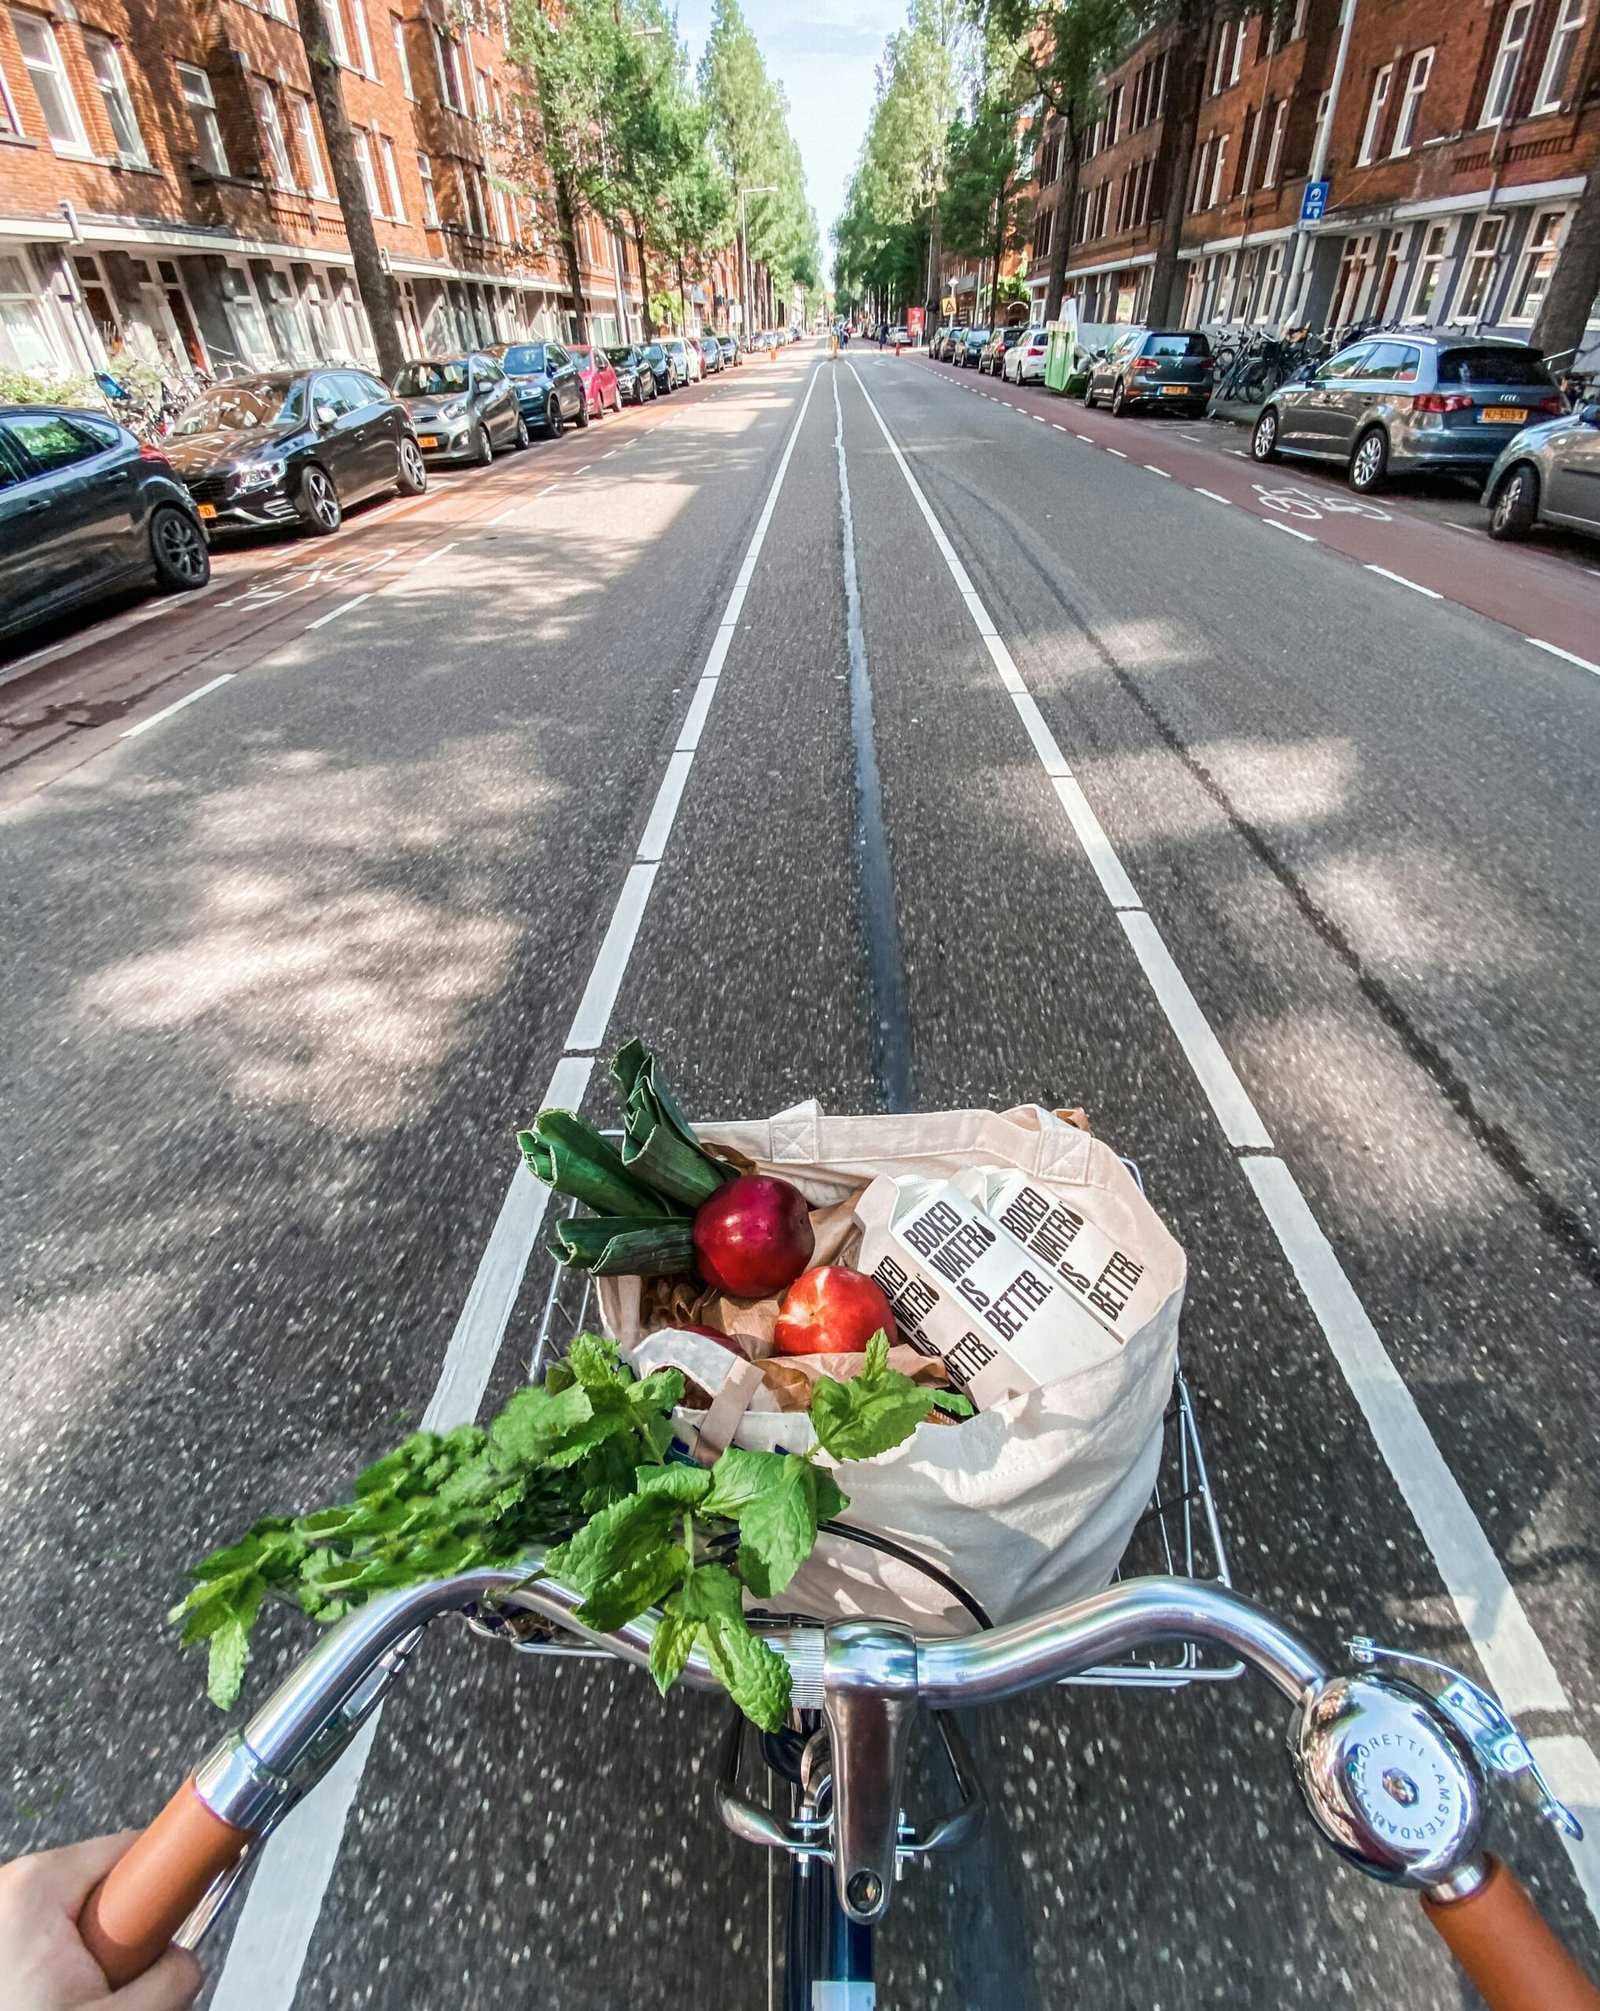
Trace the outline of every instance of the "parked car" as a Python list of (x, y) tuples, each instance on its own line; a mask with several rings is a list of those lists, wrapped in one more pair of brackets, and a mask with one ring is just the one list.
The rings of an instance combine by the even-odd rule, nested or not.
[(658, 340), (641, 345), (641, 354), (652, 373), (658, 395), (668, 394), (675, 386), (677, 380), (669, 357), (663, 345)]
[(1575, 412), (1552, 418), (1518, 432), (1502, 450), (1492, 467), (1484, 494), (1490, 513), (1490, 536), (1505, 540), (1525, 538), (1536, 524), (1545, 523), (1600, 534), (1600, 403), (1591, 403)]
[(1002, 376), (1005, 380), (1020, 384), (1044, 381), (1048, 344), (1047, 332), (1041, 327), (1030, 327), (1023, 331), (1021, 338), (1007, 350), (1002, 366)]
[(707, 332), (694, 339), (694, 345), (701, 357), (703, 373), (708, 376), (717, 372), (722, 368), (722, 357), (720, 347), (715, 337)]
[(376, 377), (356, 368), (318, 368), (306, 371), (259, 373), (218, 384), (182, 414), (163, 446), (168, 458), (187, 484), (203, 520), (213, 529), (237, 529), (299, 523), (318, 535), (336, 532), (348, 505), (388, 489), (415, 496), (427, 488), (427, 471), (413, 422), (405, 406)]
[(681, 337), (665, 337), (661, 342), (673, 367), (675, 383), (686, 384), (699, 380), (703, 375), (703, 365), (696, 347)]
[(564, 346), (548, 341), (489, 345), (485, 353), (497, 362), (516, 390), (523, 415), (530, 428), (544, 431), (550, 438), (558, 438), (569, 420), (581, 427), (588, 424), (589, 409), (577, 368)]
[(722, 335), (716, 338), (720, 348), (723, 366), (736, 365), (741, 362), (738, 345), (732, 335)]
[(52, 406), (0, 406), (0, 635), (8, 635), (125, 588), (153, 583), (165, 589), (198, 589), (210, 579), (210, 560), (205, 531), (188, 490), (161, 450), (143, 443), (105, 415)]
[(907, 326), (901, 324), (891, 327), (888, 331), (887, 339), (890, 346), (899, 347), (909, 346), (911, 342), (910, 330)]
[(985, 327), (974, 326), (958, 331), (952, 346), (951, 360), (959, 367), (977, 367), (983, 346), (989, 338), (990, 331)]
[(409, 413), (422, 453), (450, 461), (472, 460), (487, 466), (497, 448), (526, 447), (530, 437), (517, 392), (496, 361), (486, 355), (476, 353), (454, 357), (416, 360), (403, 365), (392, 388)]
[(607, 407), (616, 412), (621, 412), (622, 392), (615, 370), (606, 351), (602, 348), (573, 345), (567, 349), (583, 388), (587, 410), (593, 416), (600, 416)]
[(608, 349), (607, 353), (615, 371), (621, 395), (624, 401), (640, 405), (657, 396), (655, 376), (641, 349), (634, 345), (618, 345)]
[(1210, 399), (1216, 366), (1209, 338), (1200, 330), (1134, 328), (1117, 337), (1105, 352), (1091, 362), (1082, 402), (1092, 408), (1105, 397), (1114, 416), (1124, 416), (1143, 405), (1203, 413)]
[(1005, 356), (1021, 339), (1026, 330), (1021, 326), (1010, 326), (994, 330), (980, 351), (978, 362), (980, 373), (999, 377), (1002, 373)]
[(1484, 474), (1529, 421), (1561, 415), (1564, 403), (1539, 353), (1523, 343), (1408, 333), (1370, 337), (1346, 347), (1307, 377), (1276, 389), (1258, 417), (1250, 440), (1253, 458), (1267, 462), (1286, 452), (1346, 462), (1351, 487), (1367, 493), (1380, 487), (1389, 474), (1426, 470)]

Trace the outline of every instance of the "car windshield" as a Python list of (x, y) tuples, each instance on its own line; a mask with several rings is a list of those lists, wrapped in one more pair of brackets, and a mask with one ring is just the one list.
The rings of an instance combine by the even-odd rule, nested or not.
[(633, 361), (633, 351), (628, 347), (613, 347), (606, 352), (609, 359), (614, 366), (627, 365)]
[(1542, 360), (1530, 350), (1509, 346), (1481, 346), (1448, 350), (1439, 355), (1437, 382), (1441, 384), (1492, 386), (1512, 385), (1549, 386), (1552, 380)]
[(443, 396), (466, 391), (471, 383), (469, 365), (463, 358), (445, 362), (419, 361), (405, 365), (394, 380), (395, 393), (400, 397)]
[(508, 374), (531, 375), (541, 373), (545, 368), (545, 353), (543, 344), (515, 345), (507, 349), (502, 360), (502, 366)]
[(1211, 354), (1209, 342), (1205, 335), (1197, 333), (1187, 334), (1169, 333), (1150, 336), (1146, 341), (1144, 352), (1147, 356), (1177, 358), (1208, 358)]
[(267, 380), (254, 383), (238, 382), (214, 389), (180, 418), (173, 430), (181, 436), (213, 432), (247, 432), (302, 422), (304, 414), (304, 380)]
[(645, 354), (653, 360), (664, 358), (665, 353), (661, 344), (652, 344), (647, 346)]

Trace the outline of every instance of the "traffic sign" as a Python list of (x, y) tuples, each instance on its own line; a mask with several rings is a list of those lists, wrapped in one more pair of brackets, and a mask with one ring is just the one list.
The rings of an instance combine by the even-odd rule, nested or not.
[(1321, 221), (1326, 210), (1330, 186), (1327, 180), (1309, 181), (1304, 187), (1299, 220), (1302, 225), (1313, 224)]

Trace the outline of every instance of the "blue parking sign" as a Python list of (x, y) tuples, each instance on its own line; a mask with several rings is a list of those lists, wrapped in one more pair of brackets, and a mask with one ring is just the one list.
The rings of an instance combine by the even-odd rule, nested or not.
[(1313, 224), (1321, 220), (1326, 210), (1330, 184), (1327, 180), (1309, 181), (1304, 187), (1299, 220), (1302, 225)]

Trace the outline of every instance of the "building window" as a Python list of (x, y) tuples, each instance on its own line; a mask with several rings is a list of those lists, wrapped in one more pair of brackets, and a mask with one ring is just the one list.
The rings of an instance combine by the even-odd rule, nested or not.
[(1214, 158), (1212, 162), (1209, 195), (1204, 207), (1214, 207), (1222, 200), (1224, 171), (1228, 148), (1229, 136), (1225, 132), (1216, 137)]
[(1036, 217), (1033, 232), (1033, 256), (1037, 259), (1043, 259), (1049, 256), (1051, 246), (1055, 213), (1053, 208), (1042, 208)]
[(313, 196), (328, 199), (330, 191), (317, 129), (316, 115), (310, 97), (296, 93), (291, 100), (296, 137), (306, 176), (306, 191)]
[(1407, 320), (1427, 321), (1437, 296), (1449, 242), (1450, 226), (1439, 222), (1428, 227), (1420, 255)]
[(1124, 97), (1123, 88), (1119, 85), (1108, 94), (1105, 124), (1106, 130), (1105, 143), (1107, 147), (1113, 146), (1117, 143), (1120, 133)]
[(487, 74), (481, 69), (473, 69), (473, 76), (475, 108), (480, 119), (487, 121), (490, 116), (490, 104), (489, 81)]
[(350, 6), (361, 70), (368, 76), (375, 78), (377, 74), (366, 9), (365, 0), (347, 0)]
[(351, 67), (350, 49), (343, 12), (343, 0), (325, 0), (323, 12), (328, 31), (329, 47), (336, 61), (344, 67)]
[(1407, 154), (1414, 143), (1421, 102), (1430, 80), (1434, 51), (1430, 48), (1415, 53), (1412, 57), (1405, 85), (1391, 150), (1393, 157)]
[(417, 158), (418, 169), (422, 192), (424, 221), (430, 228), (439, 228), (440, 222), (436, 192), (431, 161), (426, 154), (418, 153)]
[(1290, 101), (1283, 99), (1274, 107), (1270, 135), (1260, 186), (1264, 189), (1274, 186), (1278, 174)]
[(1564, 211), (1552, 210), (1537, 214), (1530, 230), (1515, 290), (1510, 320), (1530, 322), (1535, 319), (1546, 295), (1555, 266), (1565, 215)]
[(128, 165), (149, 166), (149, 158), (138, 124), (118, 45), (108, 37), (85, 33), (85, 43), (120, 159)]
[(1479, 122), (1482, 127), (1501, 123), (1508, 113), (1512, 90), (1527, 37), (1533, 11), (1533, 0), (1514, 0), (1508, 11)]
[(254, 105), (263, 140), (264, 159), (269, 178), (274, 186), (282, 190), (292, 190), (295, 185), (276, 90), (270, 83), (257, 79), (252, 88)]
[(201, 164), (214, 175), (227, 176), (230, 170), (221, 135), (210, 78), (204, 70), (178, 63), (176, 72), (195, 132)]
[(1290, 31), (1289, 41), (1300, 40), (1305, 34), (1310, 0), (1297, 0)]
[(1488, 302), (1492, 283), (1497, 268), (1506, 220), (1499, 216), (1486, 216), (1480, 220), (1466, 264), (1461, 285), (1450, 316), (1453, 321), (1467, 322), (1481, 319)]
[(48, 337), (42, 315), (42, 291), (32, 281), (26, 261), (18, 255), (0, 254), (0, 364), (28, 372), (54, 372), (59, 362)]
[(389, 214), (396, 220), (405, 221), (405, 214), (396, 153), (393, 141), (386, 136), (380, 136), (380, 149), (389, 204)]
[(1355, 321), (1361, 311), (1362, 298), (1371, 269), (1374, 239), (1370, 233), (1346, 238), (1342, 252), (1330, 322), (1335, 326)]
[(1372, 303), (1373, 318), (1387, 322), (1397, 311), (1400, 274), (1409, 244), (1410, 234), (1406, 229), (1389, 233), (1384, 253), (1377, 286)]
[(391, 13), (391, 30), (399, 77), (405, 94), (408, 99), (415, 101), (416, 95), (410, 71), (406, 44), (404, 23), (401, 16)]
[(1532, 108), (1535, 114), (1560, 110), (1574, 51), (1586, 19), (1586, 0), (1564, 0), (1553, 31)]
[(1362, 138), (1357, 157), (1357, 165), (1366, 165), (1372, 161), (1377, 147), (1393, 74), (1393, 64), (1388, 64), (1377, 70), (1374, 79)]
[(12, 19), (24, 63), (44, 117), (46, 130), (57, 152), (89, 154), (88, 143), (52, 23), (39, 16), (13, 10)]
[(1198, 212), (1205, 207), (1205, 195), (1209, 182), (1210, 159), (1215, 139), (1209, 135), (1201, 145), (1198, 153), (1195, 180), (1191, 208), (1192, 212)]
[(459, 112), (467, 111), (467, 99), (459, 43), (435, 26), (435, 47), (442, 94), (445, 102), (449, 107)]
[(1237, 22), (1233, 43), (1229, 81), (1230, 86), (1237, 83), (1241, 78), (1244, 51), (1248, 26), (1248, 20), (1242, 19)]
[(352, 141), (365, 196), (370, 212), (375, 216), (383, 216), (382, 203), (375, 174), (369, 137), (365, 131), (359, 128), (352, 128)]

